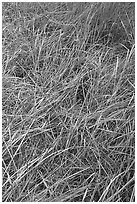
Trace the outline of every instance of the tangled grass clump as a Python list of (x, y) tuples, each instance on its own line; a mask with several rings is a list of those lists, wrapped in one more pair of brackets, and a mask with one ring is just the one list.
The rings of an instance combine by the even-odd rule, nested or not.
[(2, 43), (2, 74), (3, 78), (2, 85), (2, 154), (3, 191), (2, 196), (3, 202), (82, 202), (135, 202), (135, 197), (134, 177), (135, 167), (135, 54), (135, 15), (135, 4), (131, 2), (108, 2), (104, 3), (78, 2), (21, 2), (9, 3), (5, 2), (2, 4), (3, 20)]

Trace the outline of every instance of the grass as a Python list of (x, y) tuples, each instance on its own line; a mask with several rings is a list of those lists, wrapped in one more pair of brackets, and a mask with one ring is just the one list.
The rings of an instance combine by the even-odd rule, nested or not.
[(74, 3), (68, 2), (44, 3), (40, 2), (34, 3), (9, 3), (5, 2), (2, 7), (3, 11), (3, 54), (3, 64), (2, 117), (2, 127), (3, 131), (2, 144), (3, 151), (2, 160), (3, 182), (3, 202), (28, 202), (32, 201), (55, 202), (76, 202), (80, 201), (87, 202), (135, 202), (134, 180), (135, 138), (135, 61), (134, 30), (135, 26), (134, 3), (94, 3), (86, 2)]

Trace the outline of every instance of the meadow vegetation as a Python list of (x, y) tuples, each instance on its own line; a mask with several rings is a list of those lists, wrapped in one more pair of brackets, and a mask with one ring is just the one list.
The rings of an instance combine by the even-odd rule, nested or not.
[(117, 3), (65, 2), (32, 2), (19, 2), (13, 3), (4, 2), (2, 6), (2, 109), (2, 171), (3, 175), (2, 194), (3, 202), (28, 202), (32, 201), (55, 202), (76, 202), (80, 201), (87, 202), (131, 202), (135, 201), (134, 177), (135, 137), (135, 44), (135, 18), (134, 14), (135, 6), (134, 2), (122, 3)]

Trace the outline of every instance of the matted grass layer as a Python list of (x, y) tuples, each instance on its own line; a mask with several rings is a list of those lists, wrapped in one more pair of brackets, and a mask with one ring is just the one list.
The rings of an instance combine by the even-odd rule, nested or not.
[(134, 3), (96, 3), (84, 2), (76, 3), (58, 2), (44, 3), (40, 2), (34, 3), (21, 2), (15, 3), (4, 2), (3, 7), (3, 66), (2, 71), (3, 75), (2, 106), (2, 123), (3, 135), (2, 140), (3, 154), (2, 158), (3, 178), (3, 202), (41, 201), (46, 202), (64, 202), (68, 201), (75, 202), (79, 201), (88, 202), (98, 201), (103, 202), (131, 202), (135, 201), (134, 176), (135, 136), (135, 81), (134, 32), (135, 26)]

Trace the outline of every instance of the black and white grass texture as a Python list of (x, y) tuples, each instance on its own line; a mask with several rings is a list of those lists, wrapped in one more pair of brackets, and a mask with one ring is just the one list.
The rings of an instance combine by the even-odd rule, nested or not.
[(128, 202), (135, 202), (134, 174), (135, 168), (135, 63), (135, 2), (24, 2), (3, 2), (2, 7), (2, 104), (2, 197), (3, 202)]

